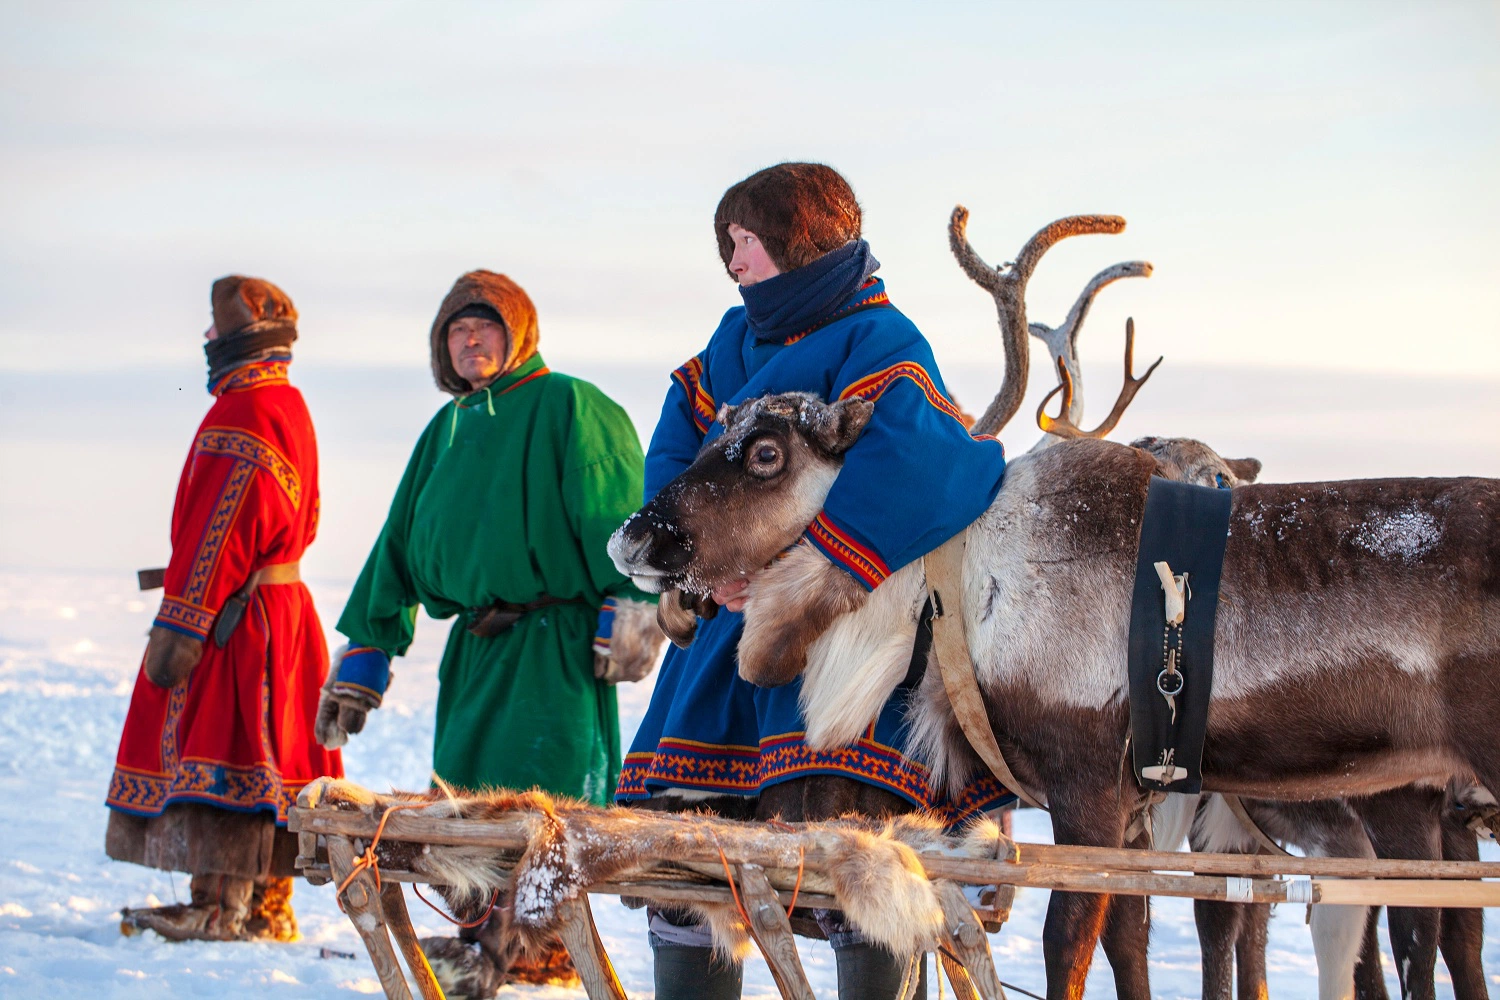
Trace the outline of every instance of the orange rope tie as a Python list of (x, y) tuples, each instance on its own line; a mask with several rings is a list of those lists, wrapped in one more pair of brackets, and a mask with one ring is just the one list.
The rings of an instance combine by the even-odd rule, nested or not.
[(336, 892), (336, 900), (341, 911), (344, 911), (342, 897), (346, 889), (363, 870), (370, 869), (374, 874), (377, 890), (382, 887), (378, 860), (374, 852), (381, 839), (388, 819), (393, 812), (408, 809), (424, 808), (433, 803), (422, 801), (388, 806), (382, 815), (373, 839), (367, 848), (356, 859), (350, 872), (338, 886)]
[(498, 900), (500, 890), (498, 886), (494, 891), (490, 902), (480, 917), (471, 922), (465, 923), (446, 913), (422, 894), (418, 885), (413, 883), (413, 891), (419, 899), (446, 920), (460, 928), (469, 929), (479, 926), (487, 920), (495, 908)]
[(732, 871), (726, 856), (719, 842), (716, 834), (711, 831), (711, 835), (713, 839), (725, 871), (727, 880), (738, 912), (745, 922), (747, 930), (753, 932), (753, 924), (741, 900)]
[(791, 899), (787, 909), (787, 916), (789, 920), (796, 907), (801, 885), (803, 880), (805, 860), (805, 848), (799, 844), (799, 863), (797, 877)]

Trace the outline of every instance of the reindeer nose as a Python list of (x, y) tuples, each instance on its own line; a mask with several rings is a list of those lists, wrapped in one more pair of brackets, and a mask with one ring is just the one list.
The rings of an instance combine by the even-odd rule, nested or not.
[(619, 565), (637, 567), (643, 563), (650, 549), (651, 539), (649, 533), (632, 534), (627, 531), (628, 525), (617, 533), (609, 546), (610, 554)]

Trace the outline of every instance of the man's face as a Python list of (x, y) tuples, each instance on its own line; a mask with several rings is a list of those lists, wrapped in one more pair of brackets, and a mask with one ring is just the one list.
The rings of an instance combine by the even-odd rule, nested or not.
[(782, 273), (771, 260), (764, 246), (756, 235), (736, 224), (730, 223), (726, 229), (733, 242), (734, 252), (728, 267), (740, 286), (748, 286)]
[(456, 372), (477, 390), (497, 378), (508, 355), (508, 338), (506, 328), (495, 321), (478, 317), (464, 317), (450, 322), (447, 333), (449, 354)]

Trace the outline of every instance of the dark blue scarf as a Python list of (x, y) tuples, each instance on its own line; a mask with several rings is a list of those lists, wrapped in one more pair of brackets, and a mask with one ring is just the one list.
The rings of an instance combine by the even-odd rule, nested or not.
[(779, 341), (810, 328), (834, 312), (867, 281), (881, 264), (872, 256), (868, 242), (862, 239), (847, 243), (804, 266), (740, 289), (750, 328), (757, 341)]

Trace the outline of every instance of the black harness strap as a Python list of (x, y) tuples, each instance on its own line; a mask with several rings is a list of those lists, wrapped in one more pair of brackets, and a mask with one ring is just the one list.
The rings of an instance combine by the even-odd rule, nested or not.
[[(1212, 681), (1216, 611), (1232, 501), (1231, 490), (1191, 485), (1154, 477), (1150, 481), (1142, 525), (1131, 612), (1128, 653), (1133, 761), (1137, 778), (1144, 788), (1186, 793), (1200, 792), (1202, 758)], [(1164, 560), (1175, 575), (1187, 575), (1188, 599), (1180, 637), (1170, 637), (1180, 675), (1161, 682), (1168, 647), (1163, 584), (1153, 565)], [(1165, 772), (1175, 780), (1157, 780), (1142, 771), (1164, 767), (1180, 769)], [(1170, 703), (1158, 683), (1176, 694)]]
[(910, 662), (906, 676), (898, 686), (899, 690), (910, 690), (915, 688), (921, 681), (925, 674), (933, 641), (932, 621), (934, 610), (930, 595), (923, 605), (917, 626)]

